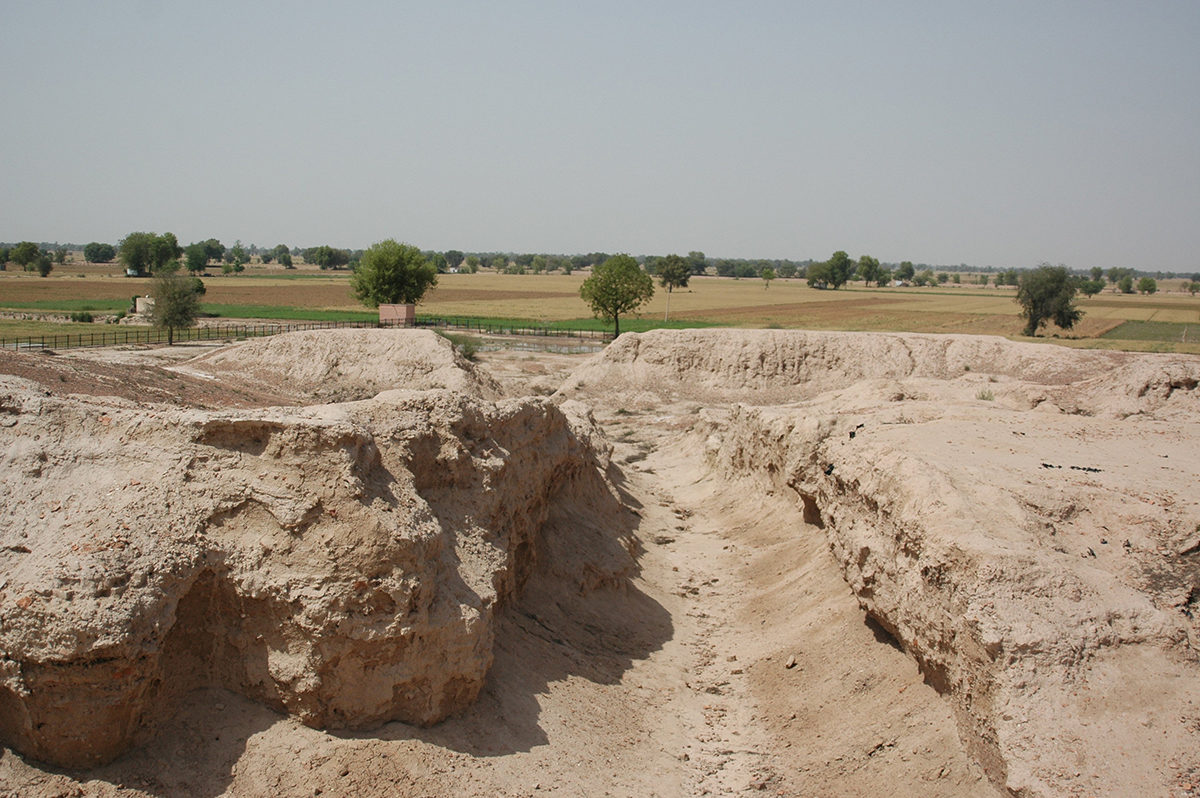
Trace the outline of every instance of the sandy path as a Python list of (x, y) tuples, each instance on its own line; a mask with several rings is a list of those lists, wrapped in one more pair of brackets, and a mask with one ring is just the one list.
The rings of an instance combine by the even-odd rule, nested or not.
[(753, 482), (728, 483), (708, 475), (697, 443), (682, 436), (696, 418), (693, 406), (673, 416), (654, 412), (598, 415), (617, 444), (616, 460), (625, 460), (634, 491), (668, 513), (647, 512), (645, 580), (684, 604), (673, 612), (685, 651), (686, 693), (679, 695), (681, 728), (691, 766), (692, 794), (724, 795), (768, 790), (771, 794), (845, 796), (877, 794), (881, 782), (896, 796), (996, 795), (980, 769), (968, 759), (958, 738), (949, 704), (923, 681), (915, 665), (881, 629), (868, 625), (829, 551), (822, 532), (805, 523), (793, 497), (771, 495)]

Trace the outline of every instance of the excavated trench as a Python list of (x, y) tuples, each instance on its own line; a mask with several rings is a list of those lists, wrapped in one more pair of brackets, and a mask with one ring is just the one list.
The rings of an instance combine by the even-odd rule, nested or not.
[[(502, 384), (449, 355), (449, 344), (422, 337), (411, 389), (324, 407), (226, 413), (114, 407), (95, 400), (49, 398), (17, 382), (6, 386), (9, 486), (1, 497), (14, 520), (2, 532), (1, 631), (0, 734), (33, 758), (90, 767), (150, 738), (196, 690), (227, 690), (320, 728), (372, 728), (399, 718), (408, 755), (438, 763), (501, 726), (512, 757), (530, 760), (571, 788), (647, 794), (632, 762), (651, 762), (664, 794), (813, 791), (854, 796), (888, 778), (901, 795), (1185, 792), (1200, 763), (1195, 601), (1200, 507), (1192, 481), (1200, 471), (1198, 359), (1055, 350), (970, 337), (712, 330), (627, 335), (574, 371), (553, 398), (497, 400)], [(351, 395), (371, 395), (387, 378), (343, 365), (335, 352), (305, 358), (314, 337), (281, 342), (305, 373), (264, 375), (265, 384), (307, 384), (315, 397), (331, 372), (354, 374)], [(509, 765), (482, 768), (474, 752), (469, 776), (440, 775), (423, 790), (510, 793)], [(568, 768), (559, 737), (608, 751), (602, 762)], [(237, 373), (236, 352), (186, 366)], [(377, 359), (405, 362), (404, 339), (390, 337)], [(270, 790), (292, 793), (307, 785), (301, 775), (289, 788), (273, 770)], [(236, 780), (214, 789), (254, 792), (267, 782)], [(362, 762), (397, 741), (378, 731)], [(275, 361), (261, 343), (249, 355), (258, 370)], [(44, 444), (72, 441), (70, 431), (88, 438), (78, 451)], [(607, 720), (572, 738), (589, 713)], [(437, 732), (415, 730), (454, 714)], [(311, 738), (314, 752), (338, 742)]]
[[(732, 482), (750, 476), (762, 483), (761, 493), (789, 495), (807, 523), (820, 530), (863, 612), (917, 662), (925, 679), (953, 704), (961, 738), (995, 785), (1015, 795), (1049, 795), (1076, 788), (1123, 795), (1155, 782), (1168, 789), (1189, 783), (1197, 701), (1196, 629), (1188, 601), (1197, 586), (1191, 557), (1200, 527), (1200, 506), (1187, 485), (1195, 468), (1200, 396), (1186, 388), (1200, 371), (1198, 359), (1052, 351), (993, 339), (899, 335), (694, 331), (679, 334), (653, 333), (623, 339), (567, 381), (563, 394), (632, 397), (644, 409), (659, 403), (697, 402), (707, 408), (691, 429), (711, 470)], [(1134, 762), (1115, 740), (1146, 726), (1164, 728), (1162, 745)], [(1168, 580), (1147, 578), (1162, 569), (1175, 575), (1177, 589), (1161, 590)], [(1126, 493), (1131, 477), (1140, 492)]]

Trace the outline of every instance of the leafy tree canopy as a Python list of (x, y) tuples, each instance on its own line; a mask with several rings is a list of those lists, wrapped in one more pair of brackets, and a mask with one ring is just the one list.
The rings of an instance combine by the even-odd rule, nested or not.
[(14, 246), (10, 252), (9, 259), (14, 263), (24, 268), (29, 266), (34, 263), (40, 253), (40, 248), (36, 243), (28, 241), (23, 241)]
[(691, 262), (676, 254), (670, 254), (656, 261), (657, 274), (661, 285), (671, 293), (675, 287), (686, 287), (693, 272)]
[(335, 269), (345, 266), (350, 262), (351, 253), (347, 250), (335, 248), (328, 245), (322, 245), (304, 250), (305, 261), (319, 266), (321, 270)]
[(807, 285), (812, 288), (823, 289), (828, 287), (831, 281), (831, 269), (829, 263), (826, 262), (812, 263), (807, 269), (806, 275), (807, 279)]
[(116, 249), (110, 244), (98, 242), (92, 242), (84, 246), (83, 253), (86, 261), (92, 263), (109, 263), (116, 257)]
[(157, 272), (151, 294), (155, 300), (152, 316), (155, 326), (168, 329), (168, 344), (173, 345), (174, 330), (193, 326), (199, 313), (199, 297), (204, 288), (202, 280), (184, 274), (175, 266), (166, 266)]
[(161, 235), (147, 232), (134, 232), (126, 236), (119, 244), (118, 254), (125, 266), (139, 276), (144, 276), (150, 273), (156, 272), (170, 262), (178, 258), (182, 253), (174, 234), (169, 232)]
[(859, 278), (863, 279), (865, 284), (869, 284), (873, 282), (878, 286), (880, 282), (880, 277), (882, 270), (879, 261), (875, 258), (869, 255), (864, 255), (859, 258), (857, 269), (857, 274)]
[(208, 250), (204, 243), (194, 243), (185, 248), (184, 253), (186, 268), (193, 273), (204, 271), (208, 263)]
[(652, 278), (641, 269), (634, 258), (626, 254), (619, 254), (611, 257), (593, 269), (593, 273), (580, 286), (580, 295), (588, 304), (597, 318), (612, 319), (614, 326), (614, 335), (619, 336), (619, 318), (621, 314), (631, 312), (649, 301), (655, 291)]
[(1052, 266), (1044, 264), (1037, 268), (1023, 273), (1020, 278), (1016, 299), (1022, 308), (1021, 315), (1027, 320), (1023, 335), (1034, 336), (1047, 321), (1052, 321), (1062, 329), (1069, 329), (1083, 316), (1083, 312), (1076, 308), (1074, 301), (1077, 290), (1077, 281), (1064, 266)]
[(836, 289), (845, 284), (854, 273), (856, 266), (845, 251), (835, 251), (828, 262), (829, 269), (828, 282), (831, 288)]
[(388, 239), (373, 245), (364, 251), (351, 279), (351, 286), (355, 297), (370, 307), (376, 307), (380, 304), (417, 304), (429, 288), (437, 285), (437, 273), (435, 268), (416, 247)]

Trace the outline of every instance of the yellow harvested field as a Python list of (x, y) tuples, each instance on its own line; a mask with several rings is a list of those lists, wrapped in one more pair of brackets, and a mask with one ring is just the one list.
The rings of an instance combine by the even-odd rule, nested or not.
[[(775, 279), (768, 288), (760, 279), (693, 278), (689, 286), (670, 294), (670, 316), (673, 320), (724, 324), (733, 326), (1019, 335), (1022, 326), (1013, 288), (948, 285), (926, 288), (864, 288), (855, 284), (836, 291), (811, 289), (801, 280)], [(441, 275), (438, 286), (429, 292), (418, 310), (425, 315), (513, 318), (550, 322), (591, 317), (578, 291), (587, 273), (510, 275), (486, 273)], [(281, 269), (253, 268), (238, 276), (206, 276), (206, 303), (239, 306), (272, 306), (335, 311), (364, 310), (351, 294), (348, 272), (285, 272)], [(46, 278), (22, 272), (0, 272), (0, 308), (31, 302), (51, 303), (65, 300), (124, 299), (150, 291), (150, 281), (114, 275), (111, 267), (88, 267), (86, 274), (69, 265)], [(1079, 300), (1085, 315), (1070, 336), (1091, 339), (1128, 320), (1200, 324), (1200, 298), (1175, 290), (1148, 296), (1106, 293)], [(631, 318), (662, 320), (669, 298), (658, 286), (651, 302)]]

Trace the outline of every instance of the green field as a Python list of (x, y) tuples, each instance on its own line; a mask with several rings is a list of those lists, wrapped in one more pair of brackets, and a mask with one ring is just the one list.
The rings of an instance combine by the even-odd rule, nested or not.
[[(663, 322), (669, 296), (660, 288), (641, 312), (620, 319), (622, 331), (642, 331), (659, 327), (716, 326), (982, 334), (1019, 338), (1022, 327), (1014, 289), (951, 284), (925, 288), (869, 288), (853, 283), (839, 290), (815, 290), (800, 280), (776, 279), (768, 286), (758, 279), (699, 277), (670, 295), (670, 322)], [(593, 318), (578, 293), (585, 274), (512, 275), (483, 272), (443, 275), (418, 308), (419, 317), (462, 318), (514, 326), (547, 326), (561, 329), (604, 330), (609, 326)], [(202, 314), (221, 320), (257, 319), (281, 321), (370, 322), (378, 316), (352, 298), (348, 272), (312, 272), (257, 269), (242, 274), (206, 276)], [(56, 274), (44, 279), (24, 272), (0, 272), (0, 338), (100, 331), (100, 318), (89, 331), (62, 318), (72, 312), (90, 311), (98, 317), (126, 310), (135, 296), (148, 294), (151, 281), (99, 272)], [(1200, 352), (1200, 298), (1176, 290), (1148, 296), (1107, 293), (1078, 301), (1085, 317), (1070, 332), (1047, 327), (1042, 338), (1073, 346)]]

